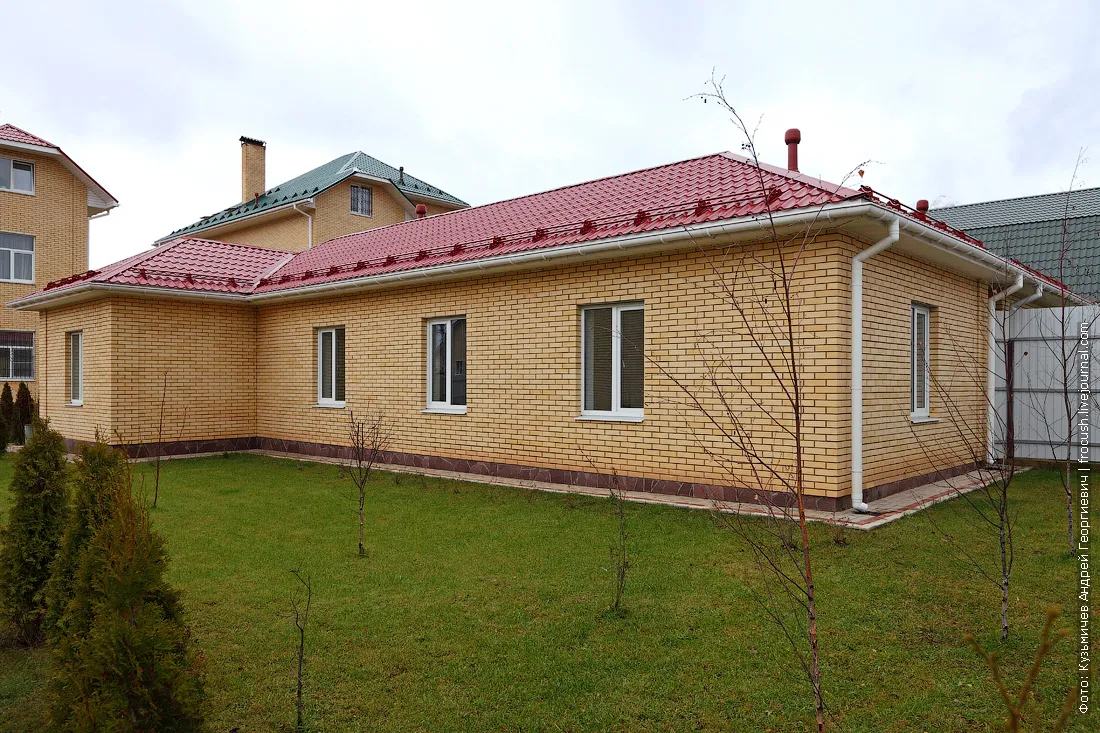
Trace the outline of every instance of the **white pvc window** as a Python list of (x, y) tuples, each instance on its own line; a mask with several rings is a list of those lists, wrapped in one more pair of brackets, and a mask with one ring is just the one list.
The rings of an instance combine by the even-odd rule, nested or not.
[(33, 331), (0, 331), (0, 380), (32, 380), (35, 375), (35, 359), (34, 355), (35, 335)]
[(343, 326), (317, 329), (317, 374), (318, 378), (317, 399), (319, 405), (330, 407), (343, 407), (345, 403), (345, 332)]
[(428, 321), (427, 327), (427, 408), (433, 410), (465, 413), (467, 400), (466, 389), (467, 368), (466, 318), (461, 316)]
[(644, 311), (641, 303), (585, 307), (582, 311), (582, 417), (633, 419), (641, 419), (644, 414)]
[(372, 188), (365, 186), (351, 185), (351, 212), (363, 216), (372, 216)]
[(930, 362), (929, 335), (930, 311), (926, 306), (913, 305), (911, 311), (911, 413), (913, 417), (930, 417)]
[(68, 375), (70, 404), (78, 406), (83, 404), (83, 335), (82, 330), (68, 333)]
[(35, 241), (33, 236), (0, 231), (0, 281), (27, 283), (34, 283), (34, 255)]
[(29, 162), (14, 160), (7, 157), (0, 157), (0, 190), (7, 190), (30, 194), (34, 194), (34, 164)]

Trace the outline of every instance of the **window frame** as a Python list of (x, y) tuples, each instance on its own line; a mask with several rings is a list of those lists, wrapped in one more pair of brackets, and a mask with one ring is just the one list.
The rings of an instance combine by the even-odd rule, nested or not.
[(357, 207), (361, 208), (362, 194), (363, 189), (369, 191), (369, 211), (365, 213), (354, 208), (351, 209), (350, 213), (357, 216), (361, 216), (369, 218), (373, 217), (373, 187), (357, 184), (351, 184), (351, 191), (355, 193), (354, 199)]
[(0, 333), (22, 333), (31, 335), (31, 375), (27, 377), (16, 376), (13, 371), (14, 361), (12, 350), (17, 349), (25, 349), (29, 347), (15, 346), (0, 346), (0, 350), (9, 350), (9, 376), (0, 375), (0, 382), (7, 381), (16, 381), (33, 382), (36, 378), (36, 360), (37, 342), (36, 331), (31, 330), (13, 329), (0, 329)]
[[(67, 349), (68, 395), (69, 399), (67, 404), (71, 406), (84, 406), (84, 351), (83, 330), (66, 332), (67, 342)], [(79, 357), (77, 374), (73, 375), (73, 368), (74, 338), (79, 339), (78, 349), (77, 353)], [(73, 399), (73, 390), (74, 384), (78, 389), (78, 397)]]
[[(318, 407), (335, 408), (344, 408), (346, 404), (346, 329), (341, 325), (315, 328), (316, 364), (316, 394)], [(323, 356), (323, 339), (325, 333), (332, 334), (332, 380), (331, 387), (332, 397), (327, 398), (322, 395), (324, 386), (322, 382), (323, 372), (322, 360)], [(345, 331), (344, 337), (345, 351), (345, 399), (337, 399), (337, 345), (339, 341), (336, 333), (341, 330)]]
[[(453, 322), (460, 319), (467, 324), (467, 350), (469, 346), (469, 334), (467, 316), (463, 314), (458, 314), (450, 316), (427, 319), (426, 324), (426, 377), (425, 381), (426, 391), (426, 407), (424, 413), (467, 414), (467, 404), (458, 405), (452, 404), (453, 360), (452, 342)], [(433, 326), (444, 325), (446, 329), (446, 371), (444, 377), (446, 392), (446, 401), (436, 401), (432, 399), (433, 374), (432, 369), (432, 334)], [(469, 374), (467, 365), (466, 377)], [(469, 399), (467, 391), (467, 403)]]
[[(0, 159), (8, 159), (10, 188), (0, 188), (0, 191), (4, 191), (26, 195), (35, 195), (36, 175), (36, 166), (34, 162), (4, 155)], [(30, 167), (31, 181), (31, 185), (30, 189), (19, 189), (14, 187), (14, 170), (17, 163)]]
[[(931, 307), (913, 302), (911, 306), (910, 326), (910, 417), (917, 420), (930, 418), (931, 388), (930, 338), (931, 334)], [(923, 334), (924, 348), (924, 406), (917, 405), (917, 370), (918, 366), (917, 351), (918, 338), (917, 325), (918, 314), (924, 315), (924, 330)]]
[[(24, 284), (35, 284), (36, 259), (35, 255), (36, 245), (36, 237), (33, 235), (5, 230), (0, 233), (5, 234), (25, 237), (29, 237), (31, 242), (31, 250), (17, 250), (9, 248), (0, 247), (0, 253), (6, 253), (9, 260), (9, 271), (13, 277), (5, 278), (0, 277), (0, 282), (4, 282)], [(30, 256), (31, 260), (31, 275), (30, 279), (18, 279), (14, 277), (15, 271), (15, 257), (17, 253)], [(5, 254), (0, 254), (1, 258)]]
[[(644, 418), (644, 408), (622, 408), (621, 403), (622, 340), (621, 329), (621, 313), (629, 311), (645, 311), (644, 302), (637, 301), (585, 305), (581, 309), (580, 336), (580, 407), (580, 420), (606, 420), (630, 422), (641, 422)], [(611, 374), (611, 410), (590, 410), (584, 408), (586, 388), (586, 361), (585, 330), (588, 311), (612, 309), (611, 337), (612, 339)], [(643, 320), (643, 381), (644, 379), (644, 349), (645, 329)], [(644, 405), (645, 390), (643, 386), (642, 396)]]

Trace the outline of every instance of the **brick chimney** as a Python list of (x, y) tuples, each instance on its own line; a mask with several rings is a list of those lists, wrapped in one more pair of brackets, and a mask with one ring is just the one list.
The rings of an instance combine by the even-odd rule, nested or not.
[(254, 200), (259, 195), (265, 192), (265, 160), (266, 142), (256, 139), (242, 136), (240, 140), (242, 148), (242, 171), (241, 182), (242, 188), (241, 199), (242, 203)]

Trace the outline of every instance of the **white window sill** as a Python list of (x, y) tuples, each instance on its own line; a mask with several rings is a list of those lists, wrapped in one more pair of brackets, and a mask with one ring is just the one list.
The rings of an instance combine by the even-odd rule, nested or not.
[(353, 211), (349, 212), (355, 216), (367, 218), (373, 218), (373, 214), (365, 214)]
[(66, 403), (65, 402), (65, 406), (75, 407), (79, 407), (83, 406), (83, 402), (82, 400), (80, 401), (73, 401)]
[(644, 421), (644, 415), (614, 414), (616, 413), (592, 414), (582, 414), (574, 420), (583, 421), (629, 422), (639, 423)]
[(910, 418), (911, 423), (914, 424), (935, 423), (940, 421), (940, 418), (924, 415), (925, 416), (915, 415), (911, 415)]
[(311, 406), (316, 408), (337, 409), (342, 409), (346, 407), (346, 402), (342, 401), (337, 402), (319, 402)]
[(27, 284), (32, 285), (36, 282), (33, 280), (21, 280), (4, 278), (0, 278), (0, 282), (18, 284)]
[(0, 192), (13, 193), (22, 195), (33, 196), (36, 194), (33, 190), (28, 191), (16, 189), (4, 188), (0, 188)]
[(467, 414), (467, 406), (450, 406), (446, 407), (430, 407), (419, 411), (423, 414), (439, 414), (462, 415)]

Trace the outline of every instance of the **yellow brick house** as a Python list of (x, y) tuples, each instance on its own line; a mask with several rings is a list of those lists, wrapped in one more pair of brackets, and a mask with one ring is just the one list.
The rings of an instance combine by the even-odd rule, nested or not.
[(826, 509), (860, 505), (934, 476), (965, 472), (985, 455), (990, 310), (1009, 293), (1043, 284), (1046, 299), (1061, 292), (1056, 282), (987, 251), (980, 243), (928, 216), (926, 203), (912, 209), (866, 188), (854, 190), (728, 153), (719, 153), (481, 206), (463, 208), (341, 236), (295, 251), (183, 235), (102, 270), (60, 280), (11, 304), (41, 314), (50, 341), (42, 409), (69, 441), (91, 441), (98, 430), (118, 435), (130, 449), (155, 442), (162, 394), (173, 434), (159, 447), (169, 453), (263, 448), (337, 457), (346, 449), (350, 413), (379, 410), (393, 421), (389, 462), (606, 487), (617, 475), (633, 489), (752, 501), (771, 490), (724, 438), (724, 415), (736, 414), (742, 431), (773, 468), (788, 471), (792, 450), (782, 422), (784, 388), (761, 355), (782, 357), (770, 340), (754, 351), (754, 329), (769, 319), (780, 271), (790, 280), (804, 407), (808, 504)]
[(298, 252), (339, 236), (402, 222), (418, 217), (467, 207), (465, 202), (438, 188), (362, 152), (348, 153), (270, 189), (266, 188), (266, 142), (249, 137), (241, 137), (241, 201), (162, 237), (156, 244), (162, 244), (184, 236), (195, 236), (227, 242)]
[[(11, 124), (1, 124), (0, 129), (0, 300), (6, 303), (40, 290), (49, 282), (88, 270), (89, 219), (106, 214), (119, 203), (58, 146)], [(43, 344), (38, 313), (2, 307), (0, 311), (0, 382), (26, 382), (33, 394), (37, 393), (38, 353)]]

